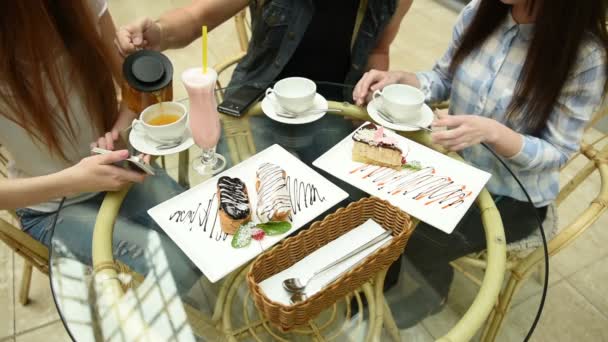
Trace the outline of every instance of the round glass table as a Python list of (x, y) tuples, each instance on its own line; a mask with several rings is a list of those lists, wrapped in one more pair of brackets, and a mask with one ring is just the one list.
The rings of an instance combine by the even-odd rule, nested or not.
[[(278, 330), (258, 311), (252, 299), (246, 282), (247, 264), (215, 283), (210, 282), (163, 231), (152, 223), (142, 229), (140, 224), (130, 224), (130, 218), (117, 220), (118, 213), (124, 214), (123, 199), (133, 193), (133, 188), (114, 193), (109, 193), (100, 201), (90, 249), (85, 255), (75, 253), (76, 230), (58, 225), (53, 233), (50, 264), (52, 293), (62, 320), (71, 337), (77, 341), (190, 340), (216, 341), (221, 340), (271, 341), (276, 340), (396, 340), (407, 336), (425, 340), (466, 341), (477, 335), (491, 312), (503, 283), (506, 264), (506, 245), (502, 221), (491, 195), (484, 189), (475, 202), (485, 229), (486, 247), (486, 270), (479, 276), (482, 280), (476, 285), (458, 276), (452, 284), (448, 305), (425, 285), (423, 274), (404, 256), (386, 271), (381, 272), (354, 293), (344, 298), (336, 298), (336, 303), (305, 326), (286, 332)], [(328, 100), (330, 108), (341, 109), (341, 113), (328, 113), (320, 119), (309, 124), (289, 125), (273, 121), (262, 112), (260, 103), (254, 104), (242, 118), (222, 116), (222, 136), (216, 151), (226, 157), (229, 168), (276, 143), (310, 166), (320, 156), (369, 119), (365, 109), (351, 104), (352, 87), (318, 81), (318, 92)], [(195, 145), (190, 150), (163, 159), (169, 173), (185, 188), (196, 186), (207, 179), (190, 169), (189, 162), (201, 152)], [(317, 169), (325, 177), (348, 193), (348, 198), (313, 221), (319, 220), (339, 207), (369, 195)], [(403, 132), (406, 137), (431, 147), (429, 134), (425, 131)], [(150, 184), (144, 193), (172, 197), (173, 193), (147, 179)], [(136, 243), (120, 240), (124, 234), (136, 235)], [(234, 88), (216, 91), (219, 98)], [(144, 195), (140, 201), (152, 201)]]

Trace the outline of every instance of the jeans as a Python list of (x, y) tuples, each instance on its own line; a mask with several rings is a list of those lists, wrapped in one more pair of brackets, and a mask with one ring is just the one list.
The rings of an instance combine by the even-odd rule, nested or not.
[[(448, 263), (468, 254), (484, 250), (487, 246), (484, 229), (481, 220), (481, 215), (477, 206), (473, 206), (465, 215), (452, 234), (448, 234), (422, 223), (418, 225), (411, 238), (405, 251), (405, 255), (422, 274), (441, 298), (446, 298), (453, 278), (453, 269)], [(507, 243), (518, 241), (530, 235), (538, 226), (534, 210), (530, 204), (507, 197), (497, 197), (496, 204), (502, 219)], [(543, 221), (546, 215), (547, 207), (534, 209)]]
[[(115, 258), (142, 275), (146, 275), (151, 268), (151, 253), (157, 253), (159, 244), (179, 290), (185, 291), (199, 279), (200, 273), (195, 265), (189, 259), (148, 215), (147, 210), (162, 202), (171, 198), (184, 190), (167, 175), (163, 169), (155, 168), (156, 175), (146, 179), (144, 183), (133, 185), (122, 203), (113, 231), (113, 251)], [(17, 210), (23, 230), (34, 238), (48, 247), (55, 255), (75, 259), (86, 265), (92, 265), (92, 239), (95, 222), (105, 194), (102, 193), (86, 201), (63, 207), (58, 214), (55, 230), (53, 232), (53, 221), (57, 213), (46, 213), (25, 208)], [(150, 250), (150, 241), (155, 245), (154, 250)], [(54, 248), (50, 248), (52, 242)]]
[[(394, 286), (398, 281), (402, 272), (407, 274), (406, 278), (413, 279), (418, 284), (416, 292), (400, 300), (397, 305), (406, 305), (411, 308), (404, 317), (395, 316), (398, 326), (403, 329), (409, 327), (433, 313), (438, 311), (446, 300), (454, 277), (454, 272), (450, 262), (468, 254), (484, 250), (487, 246), (484, 229), (481, 220), (481, 214), (477, 206), (473, 205), (468, 211), (452, 233), (447, 234), (423, 222), (419, 223), (409, 240), (404, 252), (405, 262), (400, 258), (390, 266), (385, 281), (385, 290)], [(536, 218), (537, 213), (542, 221), (546, 218), (547, 207), (533, 209), (529, 203), (520, 201), (507, 197), (498, 196), (494, 199), (502, 219), (507, 243), (515, 242), (526, 237), (539, 227)]]

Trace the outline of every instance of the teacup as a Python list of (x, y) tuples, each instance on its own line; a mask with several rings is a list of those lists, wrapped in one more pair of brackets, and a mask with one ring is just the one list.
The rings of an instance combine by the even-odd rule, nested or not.
[(298, 77), (289, 77), (281, 80), (275, 83), (274, 87), (266, 89), (266, 97), (273, 93), (277, 103), (283, 108), (290, 112), (295, 113), (303, 112), (309, 109), (313, 106), (316, 93), (316, 85), (313, 81), (306, 78)]
[(385, 111), (398, 121), (405, 122), (415, 121), (419, 117), (421, 109), (425, 99), (424, 94), (419, 89), (412, 86), (400, 84), (393, 84), (384, 87), (382, 90), (377, 90), (372, 94), (375, 101), (381, 98), (380, 108)]
[[(132, 129), (141, 131), (151, 139), (160, 142), (169, 142), (177, 140), (183, 137), (187, 128), (188, 116), (187, 109), (183, 104), (175, 102), (163, 102), (154, 104), (144, 109), (139, 118), (132, 121)], [(160, 115), (169, 116), (175, 115), (179, 117), (178, 119), (170, 123), (158, 125), (159, 124), (150, 124), (151, 120), (153, 123)]]

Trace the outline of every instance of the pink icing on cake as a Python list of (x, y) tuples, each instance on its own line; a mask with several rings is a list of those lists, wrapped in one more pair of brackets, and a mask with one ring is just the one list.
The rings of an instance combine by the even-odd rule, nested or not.
[(393, 145), (395, 145), (397, 141), (394, 138), (386, 136), (384, 133), (384, 127), (382, 126), (377, 126), (377, 129), (373, 136), (374, 141), (380, 144)]

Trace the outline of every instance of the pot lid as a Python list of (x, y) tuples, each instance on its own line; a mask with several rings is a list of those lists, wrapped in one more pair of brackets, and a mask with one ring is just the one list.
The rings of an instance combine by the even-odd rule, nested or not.
[(123, 64), (123, 75), (131, 87), (141, 92), (153, 92), (164, 88), (172, 81), (173, 73), (173, 67), (169, 59), (163, 54), (159, 52), (150, 50), (141, 50), (130, 55), (126, 58)]

